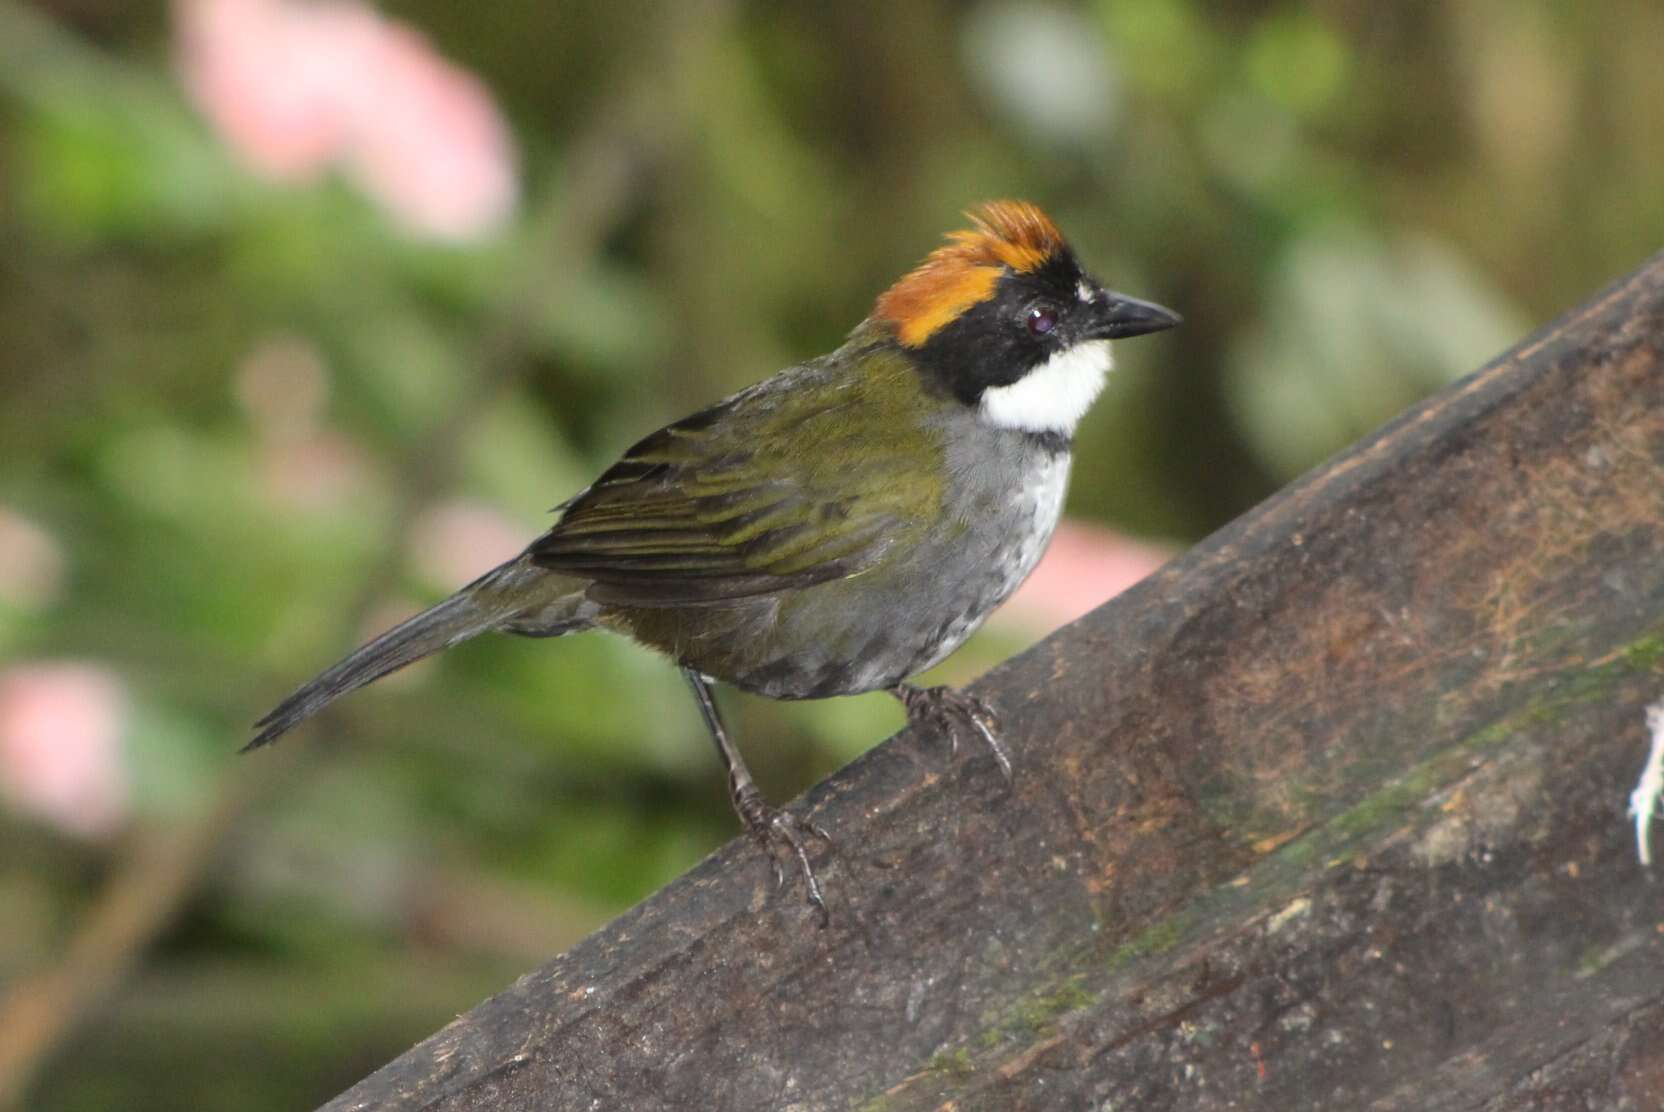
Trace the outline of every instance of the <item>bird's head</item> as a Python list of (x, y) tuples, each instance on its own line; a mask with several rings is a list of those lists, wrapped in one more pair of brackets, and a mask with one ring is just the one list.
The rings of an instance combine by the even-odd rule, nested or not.
[(994, 201), (967, 212), (972, 227), (959, 231), (877, 299), (874, 314), (924, 371), (991, 425), (1068, 437), (1100, 391), (1111, 364), (1109, 341), (1171, 328), (1181, 321), (1176, 313), (1107, 289), (1084, 271), (1056, 225), (1036, 205), (1019, 201)]

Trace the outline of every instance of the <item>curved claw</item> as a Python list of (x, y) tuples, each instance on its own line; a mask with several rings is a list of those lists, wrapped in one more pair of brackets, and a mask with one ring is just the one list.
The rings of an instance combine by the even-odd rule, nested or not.
[(774, 853), (771, 846), (765, 842), (764, 848), (768, 855), (774, 878), (774, 885), (776, 892), (783, 890), (785, 883), (785, 872), (779, 857)]
[(992, 752), (1006, 780), (1012, 782), (1014, 775), (1011, 759), (1003, 743), (990, 725), (977, 716), (971, 716), (971, 723), (980, 734)]
[(974, 730), (991, 751), (1008, 783), (1013, 779), (1013, 766), (1008, 751), (999, 736), (999, 719), (993, 708), (982, 699), (945, 686), (923, 689), (904, 683), (890, 690), (904, 705), (910, 725), (917, 726), (927, 722), (948, 736), (950, 756), (957, 755), (961, 728)]
[(830, 913), (824, 898), (824, 893), (808, 854), (805, 838), (814, 838), (829, 846), (833, 839), (820, 827), (811, 821), (774, 808), (758, 796), (746, 798), (742, 814), (748, 831), (767, 855), (773, 870), (776, 891), (785, 888), (786, 876), (781, 850), (782, 846), (795, 860), (804, 882), (806, 902), (815, 910), (819, 927), (823, 929), (830, 924)]
[[(794, 826), (800, 822), (810, 834), (815, 832), (813, 825), (803, 820), (796, 820), (786, 814), (777, 812), (771, 822), (771, 830), (785, 841), (796, 858), (805, 884), (807, 902), (816, 909), (819, 926), (823, 929), (830, 923), (830, 916), (819, 881), (814, 872), (802, 840)], [(778, 858), (774, 858), (770, 852), (778, 870)]]

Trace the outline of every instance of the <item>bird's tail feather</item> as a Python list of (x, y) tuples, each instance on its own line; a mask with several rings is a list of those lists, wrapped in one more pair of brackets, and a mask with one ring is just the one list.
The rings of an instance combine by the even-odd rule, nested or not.
[(485, 575), (429, 609), (405, 621), (367, 643), (296, 690), (255, 724), (256, 735), (244, 748), (244, 752), (268, 744), (339, 697), (432, 654), (511, 622), (526, 602), (528, 579), (549, 579), (514, 561)]

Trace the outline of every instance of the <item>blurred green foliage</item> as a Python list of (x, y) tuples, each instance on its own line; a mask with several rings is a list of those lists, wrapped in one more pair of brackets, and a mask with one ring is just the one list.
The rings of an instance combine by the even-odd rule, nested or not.
[[(38, 605), (0, 605), (0, 652), (9, 662), (69, 658), (108, 666), (126, 686), (135, 829), (195, 821), (212, 805), (252, 718), (396, 609), (436, 598), (471, 573), (436, 570), (411, 523), (452, 499), (493, 508), (528, 540), (554, 506), (642, 433), (792, 361), (834, 347), (880, 292), (982, 198), (1021, 195), (1044, 203), (1107, 281), (1182, 310), (1187, 325), (1163, 340), (1126, 346), (1112, 391), (1082, 428), (1071, 511), (1140, 534), (1192, 541), (1634, 265), (1664, 239), (1663, 8), (1653, 0), (1360, 4), (1151, 0), (751, 6), (668, 47), (674, 78), (651, 74), (667, 11), (648, 2), (468, 5), (429, 0), (386, 5), (492, 91), (520, 145), (523, 208), (503, 234), (469, 247), (420, 242), (341, 180), (274, 186), (245, 169), (188, 101), (173, 70), (167, 7), (96, 0), (0, 3), (0, 505), (44, 528), (64, 555), (64, 589)], [(292, 1108), (323, 1098), (690, 866), (734, 830), (716, 763), (673, 668), (596, 635), (553, 643), (488, 640), (355, 697), (313, 730), (308, 761), (259, 798), (149, 959), (50, 1061), (30, 1108)], [(79, 843), (0, 810), (0, 985), (52, 958), (121, 859), (124, 836)], [(901, 723), (885, 698), (801, 706), (732, 700), (739, 733), (767, 790), (784, 799)], [(578, 145), (642, 88), (656, 139), (631, 157), (595, 249), (555, 255), (548, 229), (574, 200)], [(1011, 629), (986, 633), (945, 672), (967, 678), (1024, 643)], [(295, 410), (305, 438), (261, 425)]]

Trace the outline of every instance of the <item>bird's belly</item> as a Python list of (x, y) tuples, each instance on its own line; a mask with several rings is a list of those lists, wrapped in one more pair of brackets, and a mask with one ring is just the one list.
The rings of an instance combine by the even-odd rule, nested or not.
[(975, 523), (958, 535), (899, 554), (862, 574), (780, 594), (740, 600), (715, 608), (692, 608), (683, 615), (684, 632), (671, 652), (679, 661), (714, 678), (771, 698), (798, 699), (854, 694), (887, 688), (937, 663), (956, 650), (1031, 573), (1049, 541), (1060, 514), (1067, 482), (1068, 457), (1060, 456), (1034, 470), (1016, 491), (1004, 490), (969, 517)]

